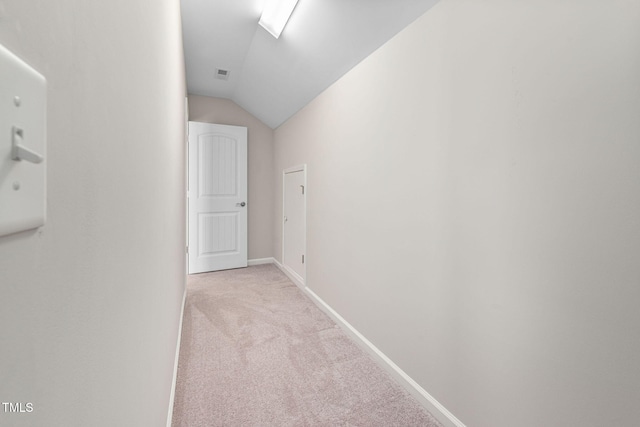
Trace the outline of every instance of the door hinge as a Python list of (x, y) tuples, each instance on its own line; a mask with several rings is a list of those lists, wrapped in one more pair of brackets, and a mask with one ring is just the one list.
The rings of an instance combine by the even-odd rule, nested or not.
[(302, 193), (303, 194), (305, 194), (305, 187), (304, 185), (300, 185)]
[(302, 255), (302, 264), (306, 263), (305, 262), (305, 255)]
[(189, 248), (190, 247), (186, 246), (186, 251), (187, 255), (189, 252)]

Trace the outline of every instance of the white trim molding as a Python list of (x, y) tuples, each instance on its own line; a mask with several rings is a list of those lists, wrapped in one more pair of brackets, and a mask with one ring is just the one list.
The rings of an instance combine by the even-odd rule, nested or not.
[(291, 269), (274, 259), (274, 264), (295, 284), (304, 292), (306, 292), (306, 287), (301, 277), (295, 272)]
[(377, 361), (379, 365), (389, 373), (435, 417), (446, 427), (464, 427), (466, 426), (416, 382), (381, 351), (318, 296), (307, 287), (305, 291), (316, 305), (331, 318), (361, 346), (366, 351)]
[(171, 427), (172, 425), (173, 410), (175, 397), (175, 392), (177, 380), (177, 375), (181, 340), (184, 311), (186, 300), (187, 291), (185, 285), (182, 302), (179, 325), (174, 364), (173, 376), (172, 381), (169, 404), (167, 422), (167, 427)]
[(262, 265), (267, 264), (271, 264), (276, 263), (276, 262), (275, 258), (271, 257), (267, 257), (269, 258), (252, 259), (248, 260), (248, 266)]
[(297, 280), (288, 270), (288, 269), (276, 260), (274, 260), (275, 265), (297, 285), (301, 288), (316, 305), (333, 320), (362, 348), (386, 371), (426, 409), (445, 427), (466, 427), (464, 424), (399, 367), (388, 357), (341, 316), (336, 311), (305, 285)]

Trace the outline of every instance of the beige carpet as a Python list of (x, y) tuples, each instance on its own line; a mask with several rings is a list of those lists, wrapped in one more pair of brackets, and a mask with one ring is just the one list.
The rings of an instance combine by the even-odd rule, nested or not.
[(438, 426), (438, 422), (426, 411), (364, 352), (348, 338), (336, 324), (322, 312), (274, 265), (263, 265), (242, 269), (188, 276), (188, 280), (173, 418), (173, 426)]

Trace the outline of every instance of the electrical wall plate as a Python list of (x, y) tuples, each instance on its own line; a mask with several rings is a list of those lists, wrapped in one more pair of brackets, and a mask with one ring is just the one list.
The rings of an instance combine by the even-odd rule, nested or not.
[(40, 74), (0, 44), (0, 236), (36, 228), (45, 224), (46, 216), (46, 79)]

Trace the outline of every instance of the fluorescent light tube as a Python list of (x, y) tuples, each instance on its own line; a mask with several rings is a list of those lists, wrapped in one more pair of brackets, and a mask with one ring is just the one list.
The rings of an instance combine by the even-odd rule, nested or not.
[(298, 1), (299, 0), (265, 0), (265, 4), (262, 15), (260, 19), (259, 24), (277, 39), (279, 37), (287, 23)]

